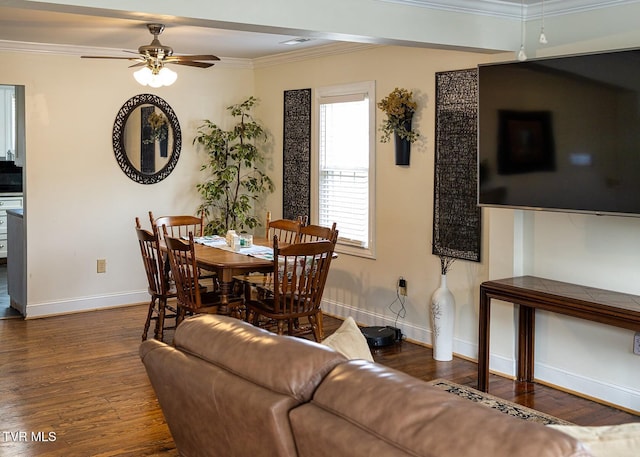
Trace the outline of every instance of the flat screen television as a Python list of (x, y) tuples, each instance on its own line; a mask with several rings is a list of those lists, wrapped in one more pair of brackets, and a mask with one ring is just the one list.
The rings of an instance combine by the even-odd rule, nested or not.
[(478, 69), (478, 202), (480, 206), (490, 206), (590, 213), (640, 216), (640, 50), (621, 51), (536, 59), (527, 61), (480, 65)]

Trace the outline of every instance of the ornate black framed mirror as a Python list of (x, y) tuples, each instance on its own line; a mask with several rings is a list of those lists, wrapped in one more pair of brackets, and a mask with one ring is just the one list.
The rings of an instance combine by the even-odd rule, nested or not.
[(114, 123), (112, 139), (116, 159), (120, 167), (129, 178), (141, 184), (153, 184), (165, 179), (172, 171), (177, 163), (180, 153), (182, 140), (180, 126), (176, 115), (168, 103), (160, 97), (150, 94), (139, 94), (127, 100), (118, 112)]

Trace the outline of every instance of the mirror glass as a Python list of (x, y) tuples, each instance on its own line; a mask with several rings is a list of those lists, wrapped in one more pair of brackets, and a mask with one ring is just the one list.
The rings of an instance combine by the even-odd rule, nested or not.
[(151, 94), (141, 94), (133, 97), (126, 102), (120, 110), (114, 123), (113, 138), (113, 146), (117, 161), (123, 170), (132, 180), (144, 184), (150, 184), (158, 182), (167, 177), (175, 166), (179, 157), (181, 146), (181, 132), (177, 118), (171, 107), (161, 98)]

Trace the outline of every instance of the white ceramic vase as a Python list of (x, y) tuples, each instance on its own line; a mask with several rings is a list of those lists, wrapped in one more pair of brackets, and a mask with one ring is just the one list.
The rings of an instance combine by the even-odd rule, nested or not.
[(447, 287), (447, 277), (445, 273), (441, 277), (440, 287), (433, 292), (431, 299), (431, 318), (433, 337), (433, 358), (438, 361), (450, 361), (453, 357), (453, 343), (455, 308), (455, 300), (453, 295)]

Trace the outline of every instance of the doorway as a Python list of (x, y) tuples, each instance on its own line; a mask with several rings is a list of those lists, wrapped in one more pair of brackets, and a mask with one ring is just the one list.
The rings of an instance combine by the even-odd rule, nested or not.
[[(23, 265), (24, 261), (22, 257), (23, 250), (22, 241), (16, 242), (16, 238), (23, 239), (24, 235), (23, 213), (24, 203), (24, 187), (25, 175), (23, 171), (25, 160), (26, 142), (25, 127), (25, 85), (8, 85), (0, 84), (0, 319), (15, 317), (22, 317), (21, 312), (11, 306), (11, 300), (8, 292), (10, 287), (17, 302), (26, 305), (26, 299), (14, 294), (16, 290), (16, 285), (23, 281), (25, 272), (15, 272), (16, 265)], [(8, 210), (21, 212), (19, 228), (9, 229)], [(10, 266), (8, 257), (9, 247), (19, 254), (16, 264), (16, 254)], [(13, 231), (13, 241), (10, 247), (8, 232)], [(9, 285), (9, 266), (11, 270), (11, 288)], [(20, 250), (14, 249), (19, 244)]]
[(8, 294), (7, 285), (7, 263), (0, 263), (0, 319), (22, 318), (22, 315), (16, 310), (10, 306), (10, 298)]

